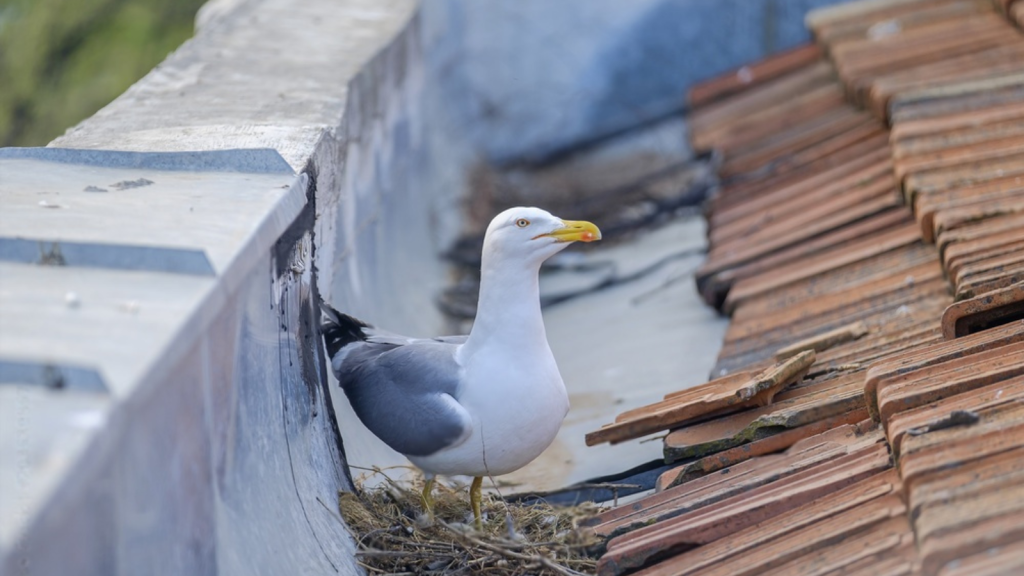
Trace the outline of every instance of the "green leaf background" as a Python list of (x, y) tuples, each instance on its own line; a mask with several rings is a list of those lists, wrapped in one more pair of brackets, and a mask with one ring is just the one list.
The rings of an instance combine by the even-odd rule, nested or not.
[(117, 97), (193, 34), (194, 16), (205, 0), (0, 0), (0, 146), (43, 146)]

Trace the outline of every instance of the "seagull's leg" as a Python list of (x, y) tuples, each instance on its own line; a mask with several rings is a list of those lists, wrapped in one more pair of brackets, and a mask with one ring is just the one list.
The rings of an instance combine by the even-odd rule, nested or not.
[(435, 481), (435, 477), (431, 475), (432, 476), (427, 477), (422, 494), (422, 500), (425, 511), (427, 515), (430, 519), (433, 519), (434, 515), (433, 511), (434, 503), (432, 496), (432, 489)]
[(481, 505), (482, 477), (474, 477), (470, 489), (470, 496), (471, 504), (474, 516), (476, 529), (482, 531), (483, 529), (481, 511)]

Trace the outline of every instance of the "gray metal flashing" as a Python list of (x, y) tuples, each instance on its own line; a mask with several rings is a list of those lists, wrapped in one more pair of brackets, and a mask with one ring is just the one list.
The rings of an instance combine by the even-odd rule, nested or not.
[[(160, 271), (189, 274), (225, 274), (237, 257), (265, 252), (298, 214), (305, 202), (305, 176), (296, 176), (277, 155), (258, 154), (266, 158), (277, 158), (280, 171), (260, 173), (185, 171), (186, 161), (197, 160), (202, 167), (221, 162), (202, 160), (207, 153), (132, 153), (131, 168), (91, 163), (106, 158), (120, 158), (125, 154), (100, 151), (86, 158), (76, 153), (54, 160), (45, 152), (34, 158), (0, 158), (0, 194), (4, 199), (4, 209), (0, 214), (0, 259), (8, 261)], [(148, 167), (176, 167), (171, 171)], [(70, 163), (76, 157), (86, 163)]]
[(94, 368), (90, 367), (54, 363), (28, 362), (0, 358), (0, 384), (28, 384), (56, 390), (62, 390), (107, 393), (108, 389), (102, 377)]
[(207, 276), (214, 276), (214, 271), (203, 250), (80, 242), (45, 239), (34, 240), (0, 237), (0, 261), (55, 266), (76, 266), (174, 273)]
[(0, 159), (24, 159), (110, 168), (168, 171), (203, 172), (278, 173), (293, 174), (292, 168), (276, 150), (267, 148), (166, 152), (134, 152), (110, 150), (40, 147), (10, 147), (0, 149)]
[(216, 278), (161, 273), (0, 263), (0, 320), (0, 357), (21, 362), (92, 367), (101, 375), (114, 398), (124, 399), (145, 382), (147, 375), (173, 365), (178, 355), (169, 353), (180, 333), (203, 327), (195, 324), (195, 316), (224, 304), (223, 300), (204, 305), (215, 294)]

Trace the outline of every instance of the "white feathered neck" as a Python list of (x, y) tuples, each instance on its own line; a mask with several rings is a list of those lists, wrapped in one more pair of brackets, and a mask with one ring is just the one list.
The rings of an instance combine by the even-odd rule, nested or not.
[(523, 351), (540, 347), (547, 348), (546, 334), (541, 313), (539, 297), (539, 271), (541, 262), (504, 258), (504, 254), (490, 250), (485, 243), (481, 272), (480, 290), (476, 317), (468, 339), (463, 348), (463, 354), (470, 354), (484, 346), (495, 345)]

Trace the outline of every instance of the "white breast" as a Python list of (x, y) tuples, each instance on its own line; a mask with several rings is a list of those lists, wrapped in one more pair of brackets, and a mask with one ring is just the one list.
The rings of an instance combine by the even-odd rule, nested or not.
[(482, 476), (507, 474), (524, 466), (541, 454), (553, 441), (569, 408), (567, 393), (546, 341), (542, 341), (543, 346), (528, 351), (497, 347), (478, 350), (464, 365), (464, 387), (459, 396), (459, 401), (473, 417), (473, 431), (462, 444), (430, 456), (412, 458), (413, 463), (428, 472), (437, 474)]

